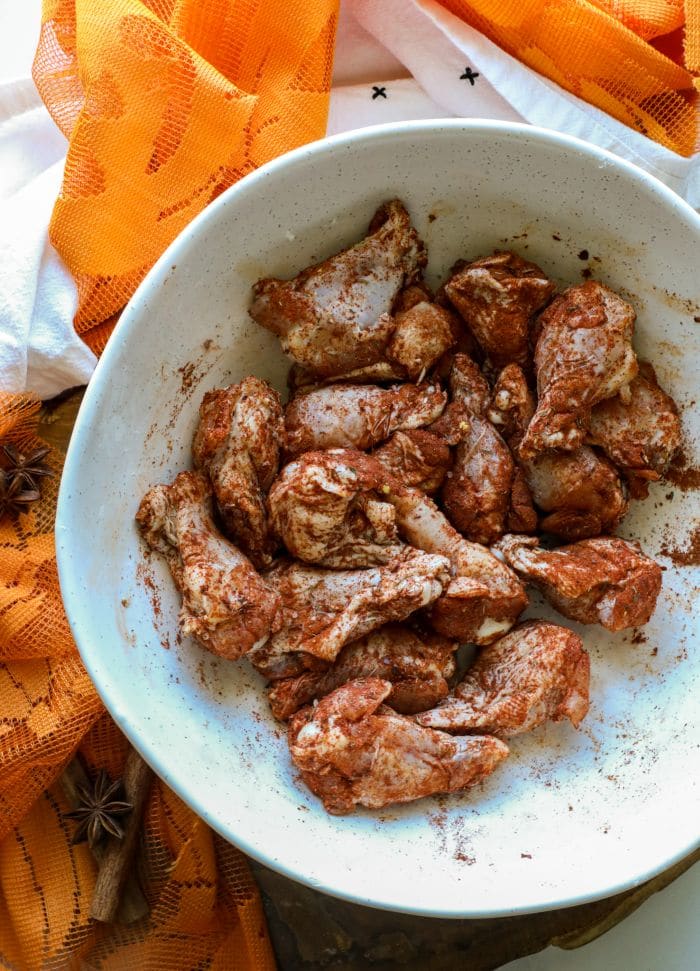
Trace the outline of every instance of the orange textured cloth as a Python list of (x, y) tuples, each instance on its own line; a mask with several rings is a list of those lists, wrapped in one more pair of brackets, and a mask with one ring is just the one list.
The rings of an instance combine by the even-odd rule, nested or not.
[[(127, 751), (126, 741), (104, 709), (78, 655), (61, 604), (54, 553), (53, 526), (60, 460), (55, 454), (50, 460), (57, 477), (45, 481), (42, 500), (26, 516), (0, 521), (0, 749), (0, 968), (21, 971), (98, 968), (116, 971), (181, 971), (184, 967), (229, 971), (273, 971), (275, 964), (259, 895), (243, 855), (216, 835), (161, 782), (155, 778), (145, 808), (134, 869), (149, 911), (136, 922), (102, 925), (90, 919), (89, 913), (97, 866), (86, 844), (70, 845), (76, 824), (63, 816), (70, 808), (58, 777), (75, 750), (92, 776), (103, 767), (113, 779), (121, 775)], [(28, 449), (38, 444), (34, 432), (40, 402), (28, 395), (14, 396), (0, 393), (0, 441)]]

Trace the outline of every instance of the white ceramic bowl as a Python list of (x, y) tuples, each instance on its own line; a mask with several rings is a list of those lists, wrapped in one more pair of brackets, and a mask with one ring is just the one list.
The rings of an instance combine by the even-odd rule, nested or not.
[[(661, 484), (629, 513), (622, 529), (668, 566), (660, 602), (640, 644), (594, 627), (578, 628), (592, 657), (592, 709), (578, 733), (567, 724), (549, 725), (511, 743), (512, 755), (482, 788), (460, 795), (341, 818), (328, 816), (294, 775), (283, 734), (268, 712), (261, 681), (248, 664), (222, 661), (176, 636), (177, 596), (163, 562), (144, 560), (133, 519), (146, 488), (186, 468), (198, 404), (204, 391), (256, 373), (283, 388), (287, 366), (274, 339), (246, 317), (251, 285), (261, 275), (287, 276), (360, 238), (378, 204), (394, 195), (404, 199), (430, 251), (429, 281), (436, 282), (459, 256), (475, 257), (509, 245), (563, 283), (580, 281), (583, 268), (633, 299), (639, 314), (635, 343), (683, 408), (688, 452), (697, 454), (698, 419), (690, 412), (699, 384), (698, 269), (700, 218), (669, 190), (625, 161), (571, 138), (523, 126), (457, 120), (401, 124), (356, 132), (299, 149), (240, 181), (191, 223), (152, 270), (127, 308), (90, 384), (75, 427), (62, 482), (57, 521), (58, 562), (65, 605), (83, 660), (112, 716), (156, 771), (217, 831), (261, 862), (323, 891), (368, 905), (435, 916), (481, 916), (529, 912), (597, 899), (644, 881), (694, 848), (700, 819), (697, 707), (700, 655), (693, 610), (698, 570), (677, 569), (662, 552), (663, 547), (683, 547), (698, 512), (698, 495)], [(530, 614), (555, 616), (534, 598)]]

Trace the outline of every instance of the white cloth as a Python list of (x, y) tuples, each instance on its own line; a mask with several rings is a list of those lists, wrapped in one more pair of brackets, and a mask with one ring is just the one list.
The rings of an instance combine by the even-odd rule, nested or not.
[[(573, 134), (606, 148), (647, 169), (696, 206), (700, 204), (700, 157), (685, 160), (566, 92), (518, 62), (431, 0), (342, 0), (327, 133), (331, 134), (382, 122), (455, 116), (524, 121)], [(46, 398), (74, 385), (87, 383), (96, 359), (75, 333), (71, 324), (76, 304), (76, 288), (63, 262), (48, 241), (47, 230), (53, 203), (58, 193), (66, 145), (40, 101), (28, 75), (38, 30), (39, 0), (0, 0), (0, 22), (11, 27), (0, 32), (0, 390), (32, 390)]]

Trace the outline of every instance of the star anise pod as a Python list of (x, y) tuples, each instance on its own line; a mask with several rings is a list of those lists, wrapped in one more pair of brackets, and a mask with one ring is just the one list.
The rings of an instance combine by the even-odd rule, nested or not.
[(40, 478), (53, 476), (54, 472), (43, 461), (50, 451), (50, 447), (41, 447), (26, 455), (22, 453), (13, 445), (2, 445), (4, 453), (9, 463), (6, 472), (12, 482), (18, 480), (26, 490), (38, 490)]
[(90, 789), (80, 785), (76, 786), (80, 801), (78, 808), (64, 815), (68, 818), (79, 820), (78, 826), (72, 839), (73, 845), (87, 840), (90, 848), (94, 848), (107, 833), (121, 839), (124, 835), (124, 831), (117, 818), (128, 814), (133, 808), (131, 804), (119, 798), (123, 793), (123, 784), (121, 779), (111, 781), (105, 770), (101, 770)]
[(40, 498), (40, 492), (35, 489), (24, 489), (20, 479), (12, 479), (8, 473), (0, 468), (0, 520), (6, 515), (16, 515), (27, 511), (29, 506)]

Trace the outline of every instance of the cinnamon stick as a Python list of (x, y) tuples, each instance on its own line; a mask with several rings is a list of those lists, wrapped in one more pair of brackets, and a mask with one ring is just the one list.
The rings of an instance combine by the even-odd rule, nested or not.
[[(149, 911), (149, 906), (142, 892), (135, 874), (130, 870), (126, 879), (119, 901), (116, 916), (118, 922), (126, 924), (134, 923), (144, 917)], [(72, 809), (77, 808), (80, 802), (78, 791), (78, 785), (89, 790), (90, 782), (80, 757), (77, 753), (65, 768), (59, 780), (66, 798)], [(99, 868), (105, 856), (105, 847), (99, 843), (89, 849)]]
[(133, 748), (126, 759), (123, 779), (126, 799), (134, 806), (126, 821), (124, 836), (121, 840), (111, 836), (105, 845), (94, 890), (90, 913), (91, 917), (98, 921), (108, 923), (113, 921), (118, 911), (122, 889), (129, 875), (140, 832), (142, 811), (150, 788), (153, 772)]

